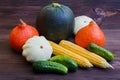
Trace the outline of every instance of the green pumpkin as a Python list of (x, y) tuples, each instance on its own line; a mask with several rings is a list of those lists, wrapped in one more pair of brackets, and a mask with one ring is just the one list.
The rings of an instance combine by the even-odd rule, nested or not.
[(40, 12), (37, 17), (36, 23), (36, 27), (38, 30), (40, 34), (40, 35), (44, 35), (47, 39), (55, 42), (59, 42), (61, 40), (66, 39), (73, 33), (74, 21), (74, 14), (71, 9), (67, 6), (56, 3), (52, 3), (52, 4), (45, 6)]

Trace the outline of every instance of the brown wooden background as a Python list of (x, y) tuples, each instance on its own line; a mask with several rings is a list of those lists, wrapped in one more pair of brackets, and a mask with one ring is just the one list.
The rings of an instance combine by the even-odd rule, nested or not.
[[(72, 9), (75, 15), (75, 16), (86, 15), (96, 19), (100, 18), (104, 16), (105, 17), (101, 19), (105, 21), (103, 22), (102, 26), (103, 28), (107, 28), (108, 30), (108, 28), (113, 29), (119, 28), (119, 25), (120, 21), (117, 19), (120, 19), (120, 1), (118, 0), (0, 0), (0, 22), (1, 22), (0, 26), (5, 26), (3, 27), (5, 28), (9, 28), (9, 29), (16, 25), (18, 22), (19, 18), (21, 18), (30, 24), (34, 25), (36, 18), (36, 17), (38, 13), (42, 7), (49, 4), (53, 2), (57, 2), (68, 6)], [(96, 13), (97, 7), (98, 8), (102, 9), (102, 12), (98, 10)], [(7, 24), (5, 24), (5, 22), (10, 22)], [(2, 27), (0, 27), (0, 28), (4, 28)]]
[[(0, 80), (120, 80), (120, 0), (0, 0)], [(38, 13), (41, 9), (42, 7), (51, 3), (53, 2), (56, 2), (69, 6), (73, 11), (75, 15), (75, 16), (86, 15), (93, 18), (100, 26), (103, 30), (105, 34), (107, 39), (105, 47), (106, 48), (113, 52), (115, 56), (115, 60), (111, 62), (110, 62), (115, 68), (114, 70), (108, 69), (100, 69), (96, 68), (84, 69), (80, 69), (76, 72), (74, 73), (70, 73), (66, 75), (50, 74), (36, 74), (32, 71), (32, 67), (31, 64), (27, 63), (23, 57), (18, 53), (11, 50), (9, 43), (9, 33), (13, 27), (14, 27), (19, 23), (19, 19), (21, 18), (26, 22), (29, 24), (34, 26), (35, 24), (36, 17)]]

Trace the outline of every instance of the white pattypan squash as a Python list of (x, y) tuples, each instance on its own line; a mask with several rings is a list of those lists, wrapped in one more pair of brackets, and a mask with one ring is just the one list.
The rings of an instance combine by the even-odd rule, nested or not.
[(75, 34), (82, 28), (86, 26), (92, 21), (93, 21), (93, 19), (87, 16), (83, 15), (81, 16), (75, 17), (75, 23), (74, 30), (74, 34)]
[(53, 51), (52, 47), (49, 43), (49, 41), (43, 36), (35, 36), (33, 37), (28, 39), (24, 45), (23, 46), (23, 50), (22, 54), (25, 58), (26, 56), (26, 60), (31, 62), (40, 61), (45, 61), (49, 59), (50, 59), (51, 56)]

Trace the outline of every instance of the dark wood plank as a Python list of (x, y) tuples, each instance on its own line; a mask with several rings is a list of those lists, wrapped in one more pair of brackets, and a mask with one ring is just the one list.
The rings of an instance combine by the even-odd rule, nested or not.
[[(100, 24), (101, 24), (101, 27), (105, 29), (118, 29), (120, 21), (119, 22), (120, 16), (120, 5), (119, 7), (120, 1), (118, 0), (102, 0), (98, 1), (94, 0), (75, 0), (77, 1), (69, 0), (38, 0), (34, 0), (36, 1), (30, 0), (9, 0), (0, 0), (0, 29), (3, 28), (12, 28), (16, 25), (17, 25), (19, 18), (21, 18), (27, 22), (27, 23), (35, 26), (35, 23), (37, 15), (43, 7), (53, 2), (57, 2), (68, 6), (72, 9), (75, 15), (75, 16), (86, 15), (93, 18), (94, 19)], [(102, 12), (96, 12), (95, 10), (96, 8), (100, 8), (104, 13), (108, 13), (106, 14), (99, 14)], [(101, 19), (100, 21), (97, 20)], [(7, 24), (4, 23), (7, 22)], [(111, 26), (112, 25), (114, 26)]]

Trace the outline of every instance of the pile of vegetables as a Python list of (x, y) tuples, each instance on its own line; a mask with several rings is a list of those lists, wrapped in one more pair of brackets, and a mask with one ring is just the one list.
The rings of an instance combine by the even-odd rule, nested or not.
[[(36, 22), (36, 29), (32, 26), (28, 25), (21, 20), (20, 20), (22, 24), (20, 24), (13, 29), (10, 34), (10, 44), (13, 49), (19, 52), (22, 52), (22, 54), (26, 59), (26, 61), (31, 62), (33, 67), (33, 71), (40, 73), (53, 73), (66, 74), (69, 72), (74, 72), (78, 70), (78, 66), (82, 68), (89, 68), (95, 66), (101, 68), (115, 68), (108, 62), (114, 60), (114, 56), (113, 53), (103, 47), (106, 41), (105, 36), (103, 32), (93, 19), (88, 17), (89, 16), (81, 15), (83, 16), (74, 17), (74, 14), (71, 9), (67, 6), (60, 4), (56, 3), (52, 3), (52, 4), (45, 6), (40, 12), (37, 17)], [(74, 41), (76, 42), (72, 42), (67, 40), (74, 32)], [(16, 34), (19, 33), (19, 35)]]

